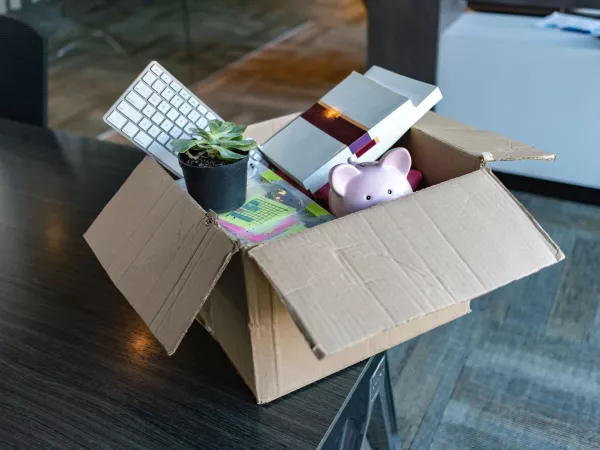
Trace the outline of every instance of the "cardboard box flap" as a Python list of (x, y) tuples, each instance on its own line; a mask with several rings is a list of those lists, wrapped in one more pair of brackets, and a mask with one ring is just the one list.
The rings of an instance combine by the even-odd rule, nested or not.
[(428, 314), (474, 298), (561, 260), (564, 256), (557, 246), (486, 167), (474, 172), (428, 188), (392, 202), (386, 203), (254, 248), (248, 252), (271, 282), (315, 353), (320, 358), (339, 352), (369, 338)]
[(483, 162), (519, 160), (555, 160), (555, 155), (537, 149), (531, 146), (507, 138), (499, 134), (476, 129), (447, 117), (429, 111), (413, 128), (422, 131), (463, 151), (481, 157)]
[(174, 352), (234, 253), (238, 250), (237, 246), (155, 161), (147, 157), (140, 164), (100, 214), (84, 236), (111, 279), (146, 323), (154, 335), (170, 355)]

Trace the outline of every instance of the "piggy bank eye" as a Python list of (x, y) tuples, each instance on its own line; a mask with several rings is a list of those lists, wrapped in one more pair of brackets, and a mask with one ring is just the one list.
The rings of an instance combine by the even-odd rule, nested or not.
[(387, 192), (389, 193), (387, 194), (392, 194), (392, 190), (390, 189), (389, 188)]
[(366, 198), (366, 200), (371, 200), (371, 196), (369, 195), (367, 195)]

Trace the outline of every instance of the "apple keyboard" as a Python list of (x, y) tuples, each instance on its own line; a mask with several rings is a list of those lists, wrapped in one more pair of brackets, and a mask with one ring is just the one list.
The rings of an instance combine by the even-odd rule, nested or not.
[(133, 82), (104, 116), (104, 121), (110, 126), (178, 176), (183, 177), (177, 155), (172, 152), (170, 142), (174, 139), (183, 139), (192, 137), (187, 133), (192, 126), (208, 130), (208, 121), (214, 119), (222, 119), (162, 66), (153, 60)]

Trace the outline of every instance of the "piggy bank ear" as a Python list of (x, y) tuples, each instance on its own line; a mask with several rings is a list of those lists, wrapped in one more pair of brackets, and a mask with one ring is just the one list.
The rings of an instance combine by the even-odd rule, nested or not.
[(379, 165), (389, 167), (393, 167), (399, 170), (404, 176), (408, 175), (409, 171), (411, 167), (411, 156), (406, 148), (401, 147), (399, 148), (393, 149), (386, 153), (382, 158), (379, 163)]
[(359, 169), (355, 166), (351, 164), (341, 164), (333, 167), (330, 172), (329, 177), (329, 183), (331, 188), (337, 193), (341, 196), (345, 195), (347, 187), (351, 179), (361, 174), (360, 173)]

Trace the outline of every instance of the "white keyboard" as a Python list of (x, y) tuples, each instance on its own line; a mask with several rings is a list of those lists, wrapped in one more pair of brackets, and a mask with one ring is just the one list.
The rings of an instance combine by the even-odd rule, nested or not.
[(188, 131), (192, 126), (208, 130), (208, 120), (221, 118), (158, 63), (153, 60), (104, 115), (104, 121), (179, 177), (183, 177), (177, 156), (171, 151), (170, 140), (190, 138)]

